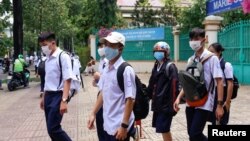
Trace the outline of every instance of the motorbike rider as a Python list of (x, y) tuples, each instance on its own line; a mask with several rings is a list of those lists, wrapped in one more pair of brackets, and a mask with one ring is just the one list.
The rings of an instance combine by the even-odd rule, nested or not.
[(22, 77), (22, 79), (24, 83), (24, 87), (28, 86), (27, 85), (26, 79), (25, 76), (24, 68), (28, 66), (23, 58), (23, 55), (21, 54), (19, 54), (17, 59), (15, 59), (14, 66), (14, 73), (20, 73)]

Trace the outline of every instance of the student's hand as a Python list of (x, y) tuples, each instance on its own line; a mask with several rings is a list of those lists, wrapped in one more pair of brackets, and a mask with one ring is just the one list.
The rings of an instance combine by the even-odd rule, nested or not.
[(60, 114), (63, 115), (65, 113), (67, 113), (67, 102), (65, 102), (61, 101), (60, 108)]
[(128, 134), (127, 129), (123, 128), (124, 127), (119, 127), (117, 131), (116, 132), (115, 136), (117, 140), (125, 140), (127, 137), (127, 132)]
[(216, 112), (216, 118), (219, 122), (224, 113), (223, 106), (219, 105), (217, 105)]
[(180, 100), (181, 99), (177, 98), (174, 103), (173, 106), (174, 109), (177, 113), (180, 109), (179, 107), (180, 101)]
[(94, 129), (95, 129), (94, 122), (96, 118), (97, 117), (93, 114), (91, 114), (88, 121), (87, 125), (89, 130)]
[(43, 95), (40, 102), (40, 109), (44, 110), (44, 95)]
[(228, 113), (230, 108), (231, 102), (229, 102), (225, 101), (224, 105), (222, 106), (226, 108), (226, 109)]

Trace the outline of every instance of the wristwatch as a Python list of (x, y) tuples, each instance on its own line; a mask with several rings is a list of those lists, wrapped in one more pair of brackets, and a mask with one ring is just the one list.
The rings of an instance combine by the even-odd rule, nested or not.
[(128, 127), (128, 125), (124, 123), (123, 124), (122, 122), (121, 127), (127, 129)]
[(224, 101), (218, 100), (217, 103), (217, 105), (223, 106), (224, 103), (222, 102)]
[(68, 98), (62, 98), (62, 102), (65, 103), (67, 103)]

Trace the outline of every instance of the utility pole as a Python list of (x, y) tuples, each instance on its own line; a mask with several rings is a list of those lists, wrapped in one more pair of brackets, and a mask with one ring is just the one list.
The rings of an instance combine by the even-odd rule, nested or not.
[(13, 12), (14, 18), (13, 29), (13, 33), (14, 49), (14, 56), (13, 56), (15, 60), (18, 56), (18, 55), (23, 53), (23, 25), (22, 8), (22, 0), (13, 0)]

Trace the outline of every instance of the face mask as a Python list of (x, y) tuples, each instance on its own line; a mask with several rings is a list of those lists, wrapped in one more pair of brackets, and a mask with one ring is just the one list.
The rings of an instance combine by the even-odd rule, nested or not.
[(162, 61), (164, 58), (164, 52), (154, 52), (154, 55), (155, 59), (159, 60), (157, 61)]
[(98, 51), (99, 56), (103, 57), (105, 55), (105, 51), (104, 48), (99, 48)]
[(189, 44), (192, 49), (192, 50), (197, 51), (201, 48), (201, 41), (189, 41)]
[(106, 46), (104, 49), (105, 51), (105, 56), (108, 60), (112, 60), (113, 59), (117, 56), (119, 55), (119, 50), (118, 49), (114, 49)]
[(50, 55), (52, 50), (50, 50), (48, 45), (46, 46), (42, 46), (42, 51), (45, 55), (49, 56)]

